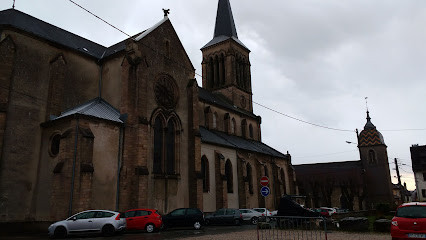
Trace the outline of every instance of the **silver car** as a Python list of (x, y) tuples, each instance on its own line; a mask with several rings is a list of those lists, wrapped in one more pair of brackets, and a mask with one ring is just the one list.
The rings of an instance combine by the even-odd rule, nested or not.
[(249, 221), (253, 224), (256, 225), (258, 222), (259, 217), (263, 216), (262, 215), (262, 214), (258, 212), (251, 209), (239, 209), (242, 215), (243, 221)]
[(126, 228), (126, 218), (120, 218), (120, 213), (112, 211), (104, 210), (88, 210), (76, 214), (70, 217), (65, 220), (59, 221), (49, 226), (48, 230), (49, 236), (57, 238), (64, 238), (69, 235), (79, 234), (96, 233), (101, 233), (105, 236), (110, 236), (118, 232), (123, 232)]

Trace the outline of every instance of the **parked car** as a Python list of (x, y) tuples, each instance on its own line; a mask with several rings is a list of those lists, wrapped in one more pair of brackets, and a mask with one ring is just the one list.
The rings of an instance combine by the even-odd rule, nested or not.
[(254, 210), (261, 213), (263, 217), (264, 216), (267, 217), (272, 216), (271, 212), (266, 208), (253, 208), (253, 210)]
[(426, 239), (426, 203), (422, 202), (412, 202), (410, 203), (404, 203), (398, 207), (395, 215), (392, 220), (391, 229), (391, 235), (393, 240), (406, 239), (416, 239), (420, 238), (422, 239)]
[(319, 213), (323, 216), (326, 217), (330, 217), (330, 214), (328, 210), (327, 209), (319, 208), (313, 208), (312, 211)]
[(179, 208), (181, 209), (176, 209), (166, 215), (165, 214), (162, 218), (163, 222), (165, 228), (178, 227), (188, 227), (190, 226), (196, 229), (200, 229), (204, 223), (204, 215), (202, 211), (196, 208)]
[(64, 220), (56, 222), (49, 226), (48, 231), (49, 236), (57, 238), (64, 238), (69, 235), (83, 234), (94, 233), (101, 233), (105, 236), (110, 236), (118, 232), (123, 232), (126, 228), (126, 221), (124, 218), (120, 218), (120, 213), (112, 211), (104, 210), (88, 210), (76, 214)]
[(217, 224), (224, 225), (229, 224), (236, 225), (240, 225), (243, 221), (243, 217), (239, 209), (226, 208), (228, 209), (223, 208), (216, 211), (211, 214), (206, 216), (205, 219), (206, 225), (213, 224), (211, 225)]
[(336, 214), (336, 209), (334, 208), (324, 207), (320, 207), (321, 209), (325, 209), (329, 212), (329, 216), (332, 216), (335, 212)]
[(247, 221), (251, 223), (252, 224), (256, 225), (258, 222), (259, 217), (263, 216), (262, 215), (262, 214), (258, 212), (251, 209), (239, 209), (239, 210), (242, 215), (242, 217), (243, 221)]
[(129, 230), (145, 230), (149, 233), (153, 232), (160, 229), (161, 228), (163, 223), (162, 218), (158, 211), (154, 209), (132, 209), (125, 212), (124, 215), (126, 219), (127, 226), (126, 229)]

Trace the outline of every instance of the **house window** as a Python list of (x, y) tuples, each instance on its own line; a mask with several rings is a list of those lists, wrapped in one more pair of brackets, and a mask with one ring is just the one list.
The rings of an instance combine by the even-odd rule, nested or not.
[(209, 164), (208, 160), (206, 156), (203, 156), (201, 159), (201, 171), (203, 183), (203, 192), (208, 192), (209, 190)]
[(227, 182), (227, 192), (229, 193), (233, 193), (233, 175), (232, 164), (229, 159), (226, 161), (225, 168), (225, 174)]

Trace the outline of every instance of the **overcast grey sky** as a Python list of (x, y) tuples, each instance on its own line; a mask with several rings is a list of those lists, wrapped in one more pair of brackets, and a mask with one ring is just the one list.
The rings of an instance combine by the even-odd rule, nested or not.
[[(329, 127), (348, 130), (363, 129), (366, 119), (366, 106), (364, 97), (368, 97), (368, 105), (372, 122), (382, 133), (388, 148), (391, 169), (395, 167), (392, 158), (399, 158), (404, 165), (400, 168), (403, 182), (407, 182), (409, 190), (415, 188), (411, 166), (410, 145), (415, 144), (426, 145), (426, 131), (388, 131), (407, 129), (426, 129), (426, 108), (421, 105), (425, 103), (426, 49), (423, 45), (426, 41), (426, 1), (370, 0), (343, 1), (339, 0), (230, 0), (239, 38), (251, 51), (253, 101), (298, 119)], [(212, 39), (218, 0), (122, 0), (74, 0), (127, 33), (132, 35), (151, 27), (163, 18), (162, 8), (171, 8), (169, 17), (198, 74), (201, 74), (201, 53), (199, 49)], [(315, 127), (283, 116), (254, 104), (254, 113), (262, 117), (262, 137), (264, 142), (284, 153), (288, 150), (292, 157), (293, 164), (339, 161), (359, 160), (357, 146), (346, 141), (356, 142), (355, 132), (337, 131)], [(80, 9), (67, 0), (16, 0), (16, 9), (105, 46), (110, 46), (126, 38), (126, 36)], [(0, 10), (11, 8), (14, 0), (1, 0)], [(199, 86), (202, 80), (197, 76)]]

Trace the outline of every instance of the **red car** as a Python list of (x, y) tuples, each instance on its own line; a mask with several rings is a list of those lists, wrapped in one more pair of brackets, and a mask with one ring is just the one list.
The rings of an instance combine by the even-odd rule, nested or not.
[(392, 220), (391, 228), (391, 232), (392, 240), (407, 239), (426, 239), (426, 203), (418, 202), (413, 202), (409, 203), (404, 203), (398, 207), (395, 215)]
[(145, 230), (150, 233), (155, 231), (161, 228), (162, 224), (163, 224), (161, 215), (159, 214), (157, 210), (153, 209), (133, 209), (125, 212), (126, 221), (127, 225), (126, 229), (129, 230)]

